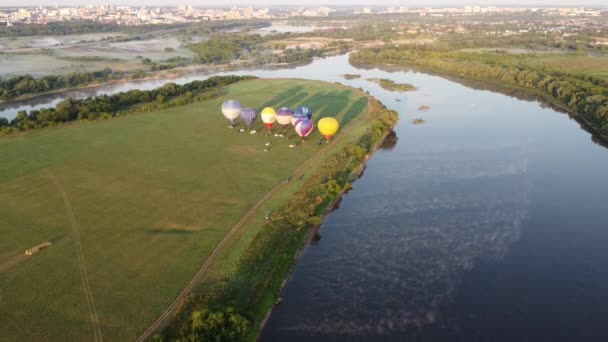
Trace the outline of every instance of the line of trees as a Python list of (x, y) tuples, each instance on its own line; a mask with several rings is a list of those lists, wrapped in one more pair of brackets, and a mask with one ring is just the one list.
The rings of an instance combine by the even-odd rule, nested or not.
[(102, 82), (112, 78), (115, 76), (111, 68), (106, 68), (99, 71), (81, 73), (75, 72), (64, 75), (51, 75), (35, 78), (29, 74), (21, 76), (18, 76), (7, 79), (0, 79), (0, 99), (5, 100), (13, 99), (20, 96), (27, 95), (39, 94), (55, 90), (86, 85), (96, 82)]
[(201, 336), (198, 330), (201, 307), (204, 311), (223, 312), (230, 311), (246, 318), (252, 328), (245, 333), (239, 334), (240, 330), (231, 335), (236, 337), (232, 341), (254, 340), (261, 320), (274, 303), (279, 292), (281, 285), (294, 263), (294, 258), (309, 232), (321, 224), (321, 217), (328, 206), (343, 190), (349, 189), (353, 170), (359, 167), (373, 147), (385, 134), (391, 131), (398, 119), (396, 112), (387, 109), (374, 99), (369, 104), (371, 114), (373, 118), (367, 131), (356, 143), (352, 143), (326, 160), (316, 175), (312, 176), (288, 201), (273, 212), (271, 217), (257, 234), (241, 256), (231, 278), (217, 284), (206, 292), (192, 296), (186, 305), (182, 317), (165, 331), (165, 336), (157, 336), (157, 340), (193, 341)]
[(287, 63), (291, 63), (310, 62), (315, 57), (320, 57), (324, 55), (326, 51), (322, 49), (302, 49), (298, 47), (294, 49), (286, 49), (282, 54), (276, 55), (271, 53), (267, 53), (257, 54), (254, 61), (254, 64), (259, 65), (270, 64)]
[(184, 28), (191, 26), (189, 23), (163, 24), (131, 25), (119, 25), (115, 23), (103, 23), (90, 20), (75, 20), (73, 21), (51, 22), (47, 24), (19, 24), (9, 27), (1, 27), (0, 32), (0, 37), (38, 36), (41, 35), (71, 35), (92, 33), (120, 32), (138, 34), (165, 29)]
[(70, 22), (54, 22), (46, 24), (19, 24), (9, 27), (3, 27), (0, 31), (0, 37), (32, 36), (41, 35), (65, 35), (89, 33), (117, 32), (120, 28), (117, 24), (107, 23), (102, 23), (91, 21), (72, 21)]
[(420, 67), (436, 71), (443, 72), (465, 77), (483, 80), (498, 81), (504, 84), (534, 91), (544, 95), (553, 100), (572, 113), (581, 117), (603, 136), (608, 137), (608, 81), (581, 73), (566, 73), (528, 64), (518, 56), (496, 53), (476, 53), (454, 52), (428, 51), (415, 50), (410, 48), (382, 48), (363, 50), (350, 55), (351, 62), (369, 64), (387, 64)]
[(6, 134), (48, 127), (71, 121), (105, 119), (131, 112), (145, 112), (179, 106), (216, 97), (221, 95), (221, 87), (243, 80), (256, 78), (252, 76), (216, 76), (202, 81), (195, 81), (182, 85), (178, 85), (174, 83), (169, 83), (153, 90), (132, 90), (112, 95), (106, 95), (78, 100), (71, 98), (62, 101), (54, 108), (48, 108), (27, 112), (21, 110), (11, 122), (4, 118), (0, 118), (0, 133)]

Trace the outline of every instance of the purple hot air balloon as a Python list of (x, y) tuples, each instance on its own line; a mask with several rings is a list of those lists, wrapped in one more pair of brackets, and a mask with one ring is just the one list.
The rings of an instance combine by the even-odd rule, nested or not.
[(312, 112), (309, 107), (304, 106), (300, 106), (295, 109), (292, 119), (292, 125), (296, 126), (295, 125), (296, 120), (304, 119), (311, 119), (312, 116)]
[(276, 113), (276, 119), (279, 124), (285, 129), (288, 127), (291, 122), (291, 120), (293, 116), (293, 111), (290, 109), (285, 107), (281, 107)]
[(300, 119), (295, 122), (294, 127), (297, 134), (304, 139), (305, 138), (313, 131), (314, 125), (312, 121), (313, 120), (305, 119)]
[(245, 108), (241, 110), (240, 116), (242, 120), (246, 125), (247, 127), (251, 127), (256, 120), (258, 115), (257, 111), (255, 109), (251, 108)]

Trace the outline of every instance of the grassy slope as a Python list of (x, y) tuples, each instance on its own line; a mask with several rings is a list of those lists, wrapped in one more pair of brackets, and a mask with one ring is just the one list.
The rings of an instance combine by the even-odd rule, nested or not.
[[(141, 333), (174, 298), (230, 228), (258, 199), (319, 149), (316, 143), (321, 137), (316, 131), (304, 145), (296, 149), (288, 149), (288, 140), (272, 137), (273, 145), (269, 153), (262, 152), (267, 139), (261, 134), (251, 135), (226, 128), (226, 122), (217, 109), (227, 97), (237, 98), (249, 106), (309, 104), (315, 111), (315, 117), (336, 115), (348, 129), (340, 132), (345, 136), (329, 149), (334, 151), (365, 129), (364, 114), (368, 101), (362, 94), (339, 86), (319, 82), (287, 80), (253, 80), (227, 87), (228, 96), (207, 103), (92, 123), (82, 123), (25, 135), (0, 139), (0, 153), (4, 161), (0, 166), (0, 263), (22, 253), (27, 248), (47, 240), (55, 242), (51, 247), (32, 258), (0, 274), (0, 323), (3, 327), (3, 336), (10, 339), (91, 340), (92, 332), (80, 279), (72, 231), (60, 193), (50, 179), (49, 172), (57, 177), (71, 201), (80, 230), (88, 274), (104, 337), (109, 340), (129, 340)], [(298, 184), (296, 179), (261, 209), (260, 215), (247, 224), (214, 265), (210, 277), (223, 277), (259, 227), (264, 213), (294, 191)]]

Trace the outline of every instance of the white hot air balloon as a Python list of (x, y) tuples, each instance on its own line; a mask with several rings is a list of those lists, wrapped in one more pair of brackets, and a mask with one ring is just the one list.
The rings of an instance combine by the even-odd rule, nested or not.
[(230, 100), (223, 103), (221, 109), (224, 116), (230, 121), (231, 125), (234, 125), (236, 119), (240, 116), (242, 108), (241, 103), (237, 101), (233, 100)]

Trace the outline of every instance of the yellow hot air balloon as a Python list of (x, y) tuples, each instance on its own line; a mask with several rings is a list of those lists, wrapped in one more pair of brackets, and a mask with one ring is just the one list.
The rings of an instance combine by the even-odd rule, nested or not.
[(271, 107), (267, 107), (262, 110), (262, 111), (260, 115), (262, 120), (269, 131), (271, 129), (273, 125), (276, 120), (276, 111)]
[(339, 124), (337, 120), (331, 117), (326, 117), (321, 119), (320, 119), (318, 123), (318, 129), (320, 133), (324, 136), (328, 142), (334, 134), (338, 131), (339, 127)]

